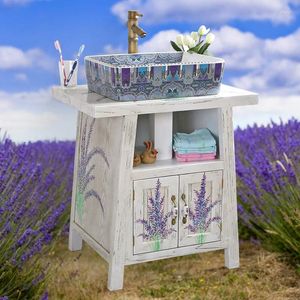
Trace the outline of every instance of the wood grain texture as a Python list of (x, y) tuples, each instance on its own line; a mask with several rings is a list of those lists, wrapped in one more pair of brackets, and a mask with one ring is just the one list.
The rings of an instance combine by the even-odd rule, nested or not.
[[(119, 166), (120, 159), (119, 150), (119, 144), (122, 134), (123, 117), (119, 117), (102, 119), (95, 119), (83, 114), (81, 124), (81, 144), (85, 142), (86, 150), (81, 146), (79, 150), (79, 164), (85, 164), (80, 155), (82, 151), (86, 151), (86, 157), (94, 151), (103, 151), (103, 155), (98, 153), (92, 157), (87, 164), (86, 174), (91, 167), (94, 167), (89, 177), (93, 176), (95, 178), (89, 181), (84, 193), (92, 190), (96, 192), (100, 200), (95, 197), (91, 197), (84, 199), (82, 207), (82, 216), (78, 211), (78, 205), (76, 206), (75, 221), (83, 230), (89, 234), (91, 238), (95, 241), (108, 252), (110, 248), (110, 238), (109, 231), (111, 223), (113, 207), (111, 201), (114, 192), (110, 186), (115, 179), (115, 173)], [(88, 176), (84, 176), (83, 181), (87, 180)], [(78, 190), (79, 181), (77, 181), (76, 189)], [(85, 136), (82, 135), (85, 131)]]
[(108, 289), (112, 291), (124, 288), (123, 287), (123, 281), (126, 247), (126, 236), (128, 239), (128, 231), (126, 227), (126, 219), (130, 216), (129, 211), (132, 199), (131, 196), (131, 172), (133, 164), (133, 160), (135, 139), (137, 120), (137, 116), (124, 116), (122, 119), (122, 126), (120, 129), (121, 135), (121, 139), (118, 140), (119, 145), (118, 150), (119, 153), (117, 166), (114, 170), (114, 179), (110, 184), (110, 188), (113, 192), (113, 196), (111, 200), (112, 213), (110, 229), (108, 232), (111, 240), (110, 245), (109, 271), (108, 274)]
[(173, 128), (173, 113), (161, 113), (151, 114), (151, 126), (153, 139), (155, 149), (158, 151), (157, 160), (172, 159), (172, 150)]
[(80, 86), (72, 88), (67, 88), (56, 86), (52, 88), (52, 93), (53, 97), (60, 101), (73, 107), (82, 112), (95, 118), (102, 118), (127, 115), (171, 112), (176, 111), (181, 111), (201, 109), (219, 108), (233, 106), (253, 105), (258, 103), (258, 94), (226, 85), (222, 85), (219, 94), (207, 96), (165, 99), (138, 101), (132, 101), (124, 102), (114, 101), (92, 92), (88, 91), (87, 86)]
[(223, 149), (224, 163), (224, 174), (223, 219), (223, 237), (228, 239), (228, 246), (225, 250), (225, 266), (228, 268), (235, 268), (239, 267), (239, 247), (238, 230), (237, 207), (236, 182), (235, 164), (234, 145), (234, 134), (232, 122), (232, 108), (224, 108), (222, 112), (223, 132), (224, 145)]
[(149, 261), (153, 261), (161, 259), (165, 259), (174, 257), (187, 255), (206, 252), (211, 251), (222, 250), (226, 248), (227, 248), (228, 242), (225, 240), (221, 241), (220, 241), (202, 244), (203, 245), (197, 245), (182, 247), (178, 247), (171, 249), (166, 250), (157, 252), (152, 252), (136, 255), (131, 255), (133, 256), (127, 258), (126, 261), (126, 265), (141, 263)]
[(164, 176), (178, 175), (183, 174), (202, 172), (207, 171), (222, 170), (224, 167), (224, 161), (217, 159), (209, 161), (185, 162), (179, 162), (175, 159), (170, 159), (168, 160), (164, 160), (158, 161), (154, 164), (148, 164), (150, 165), (143, 164), (133, 168), (132, 173), (132, 178), (135, 180)]
[(79, 154), (81, 125), (83, 113), (79, 112), (78, 111), (77, 122), (76, 143), (74, 162), (74, 169), (73, 180), (72, 195), (71, 208), (70, 219), (69, 240), (69, 250), (72, 251), (76, 251), (81, 250), (82, 246), (82, 238), (79, 233), (78, 233), (74, 227), (75, 218), (76, 196), (76, 192), (77, 178), (78, 168)]

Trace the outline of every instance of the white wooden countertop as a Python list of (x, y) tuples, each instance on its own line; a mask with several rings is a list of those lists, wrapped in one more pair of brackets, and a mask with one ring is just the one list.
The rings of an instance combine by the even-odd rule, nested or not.
[(136, 114), (158, 113), (180, 111), (215, 108), (219, 108), (229, 106), (236, 106), (253, 105), (258, 103), (258, 94), (226, 85), (221, 85), (220, 93), (216, 95), (192, 97), (166, 99), (120, 102), (122, 101), (114, 101), (110, 99), (92, 92), (89, 92), (86, 85), (80, 85), (76, 87), (68, 87), (54, 86), (52, 89), (52, 96), (56, 99), (75, 108), (80, 111), (92, 117), (97, 118), (113, 117)]

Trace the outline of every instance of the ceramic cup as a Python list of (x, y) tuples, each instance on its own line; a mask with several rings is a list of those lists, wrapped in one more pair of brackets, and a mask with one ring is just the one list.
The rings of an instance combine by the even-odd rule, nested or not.
[[(78, 64), (77, 64), (70, 81), (69, 80), (68, 87), (77, 86)], [(74, 61), (75, 60), (65, 60), (64, 63), (64, 64), (66, 76), (67, 79), (71, 71)], [(60, 60), (59, 62), (59, 66), (60, 82), (61, 86), (64, 86), (64, 77), (63, 70)]]

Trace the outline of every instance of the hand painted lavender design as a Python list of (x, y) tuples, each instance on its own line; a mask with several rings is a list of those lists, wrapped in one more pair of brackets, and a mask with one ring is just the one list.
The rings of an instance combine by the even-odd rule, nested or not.
[(209, 217), (212, 210), (217, 204), (221, 202), (221, 199), (213, 202), (211, 200), (211, 196), (206, 197), (206, 176), (204, 172), (201, 182), (201, 186), (199, 191), (195, 190), (194, 207), (194, 213), (190, 208), (189, 212), (189, 216), (191, 223), (186, 227), (193, 233), (199, 233), (197, 236), (197, 240), (199, 244), (203, 244), (205, 237), (205, 233), (209, 227), (211, 223), (215, 222), (220, 223), (222, 218), (219, 216)]
[(77, 180), (78, 182), (76, 196), (76, 210), (81, 222), (82, 220), (84, 202), (90, 198), (94, 198), (98, 200), (103, 214), (104, 210), (103, 204), (101, 198), (97, 192), (93, 189), (88, 188), (88, 185), (95, 180), (95, 176), (93, 175), (96, 165), (94, 163), (89, 166), (89, 164), (96, 155), (100, 155), (104, 160), (107, 166), (109, 167), (109, 163), (105, 153), (100, 147), (95, 147), (89, 151), (90, 142), (95, 122), (95, 118), (91, 123), (87, 133), (87, 117), (82, 131), (80, 147), (79, 159), (78, 176)]
[(162, 239), (166, 239), (172, 232), (176, 232), (176, 230), (172, 228), (168, 228), (167, 224), (169, 219), (172, 215), (172, 212), (168, 212), (167, 214), (164, 214), (164, 204), (165, 196), (162, 197), (160, 192), (161, 184), (160, 180), (158, 179), (156, 184), (155, 191), (155, 196), (148, 197), (148, 219), (140, 219), (135, 222), (144, 224), (144, 233), (140, 234), (145, 240), (154, 241), (153, 248), (154, 252), (160, 250), (160, 244)]

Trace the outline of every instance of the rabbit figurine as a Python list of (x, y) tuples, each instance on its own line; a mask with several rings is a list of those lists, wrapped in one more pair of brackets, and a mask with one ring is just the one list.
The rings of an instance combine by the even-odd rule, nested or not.
[(147, 140), (149, 141), (144, 141), (145, 147), (146, 145), (146, 149), (141, 155), (141, 157), (142, 163), (147, 164), (151, 164), (155, 162), (157, 157), (158, 151), (155, 149), (153, 149), (153, 145), (152, 141), (151, 141)]

